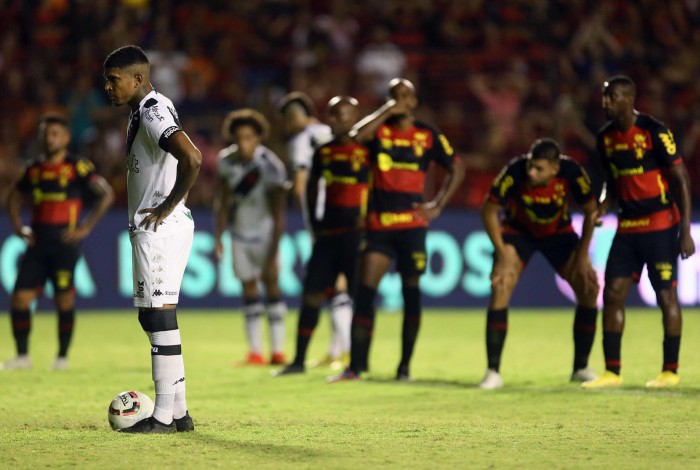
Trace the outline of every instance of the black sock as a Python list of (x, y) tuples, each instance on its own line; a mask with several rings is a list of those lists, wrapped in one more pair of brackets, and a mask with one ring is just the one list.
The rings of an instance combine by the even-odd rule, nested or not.
[(16, 309), (11, 309), (10, 314), (12, 325), (12, 329), (16, 344), (17, 355), (26, 355), (28, 352), (28, 340), (31, 327), (31, 315), (29, 309), (22, 310)]
[(587, 367), (590, 354), (594, 341), (596, 329), (597, 311), (597, 307), (585, 307), (577, 304), (575, 311), (575, 315), (573, 328), (574, 350), (574, 359), (573, 370), (576, 371)]
[(678, 368), (680, 344), (681, 336), (677, 336), (665, 335), (663, 343), (663, 366), (662, 371), (670, 371), (676, 373)]
[(364, 371), (368, 370), (368, 359), (375, 314), (374, 301), (376, 294), (376, 290), (362, 285), (359, 285), (356, 303), (356, 308), (353, 316), (351, 330), (351, 357), (350, 370), (358, 374)]
[(58, 357), (66, 357), (71, 340), (74, 328), (75, 312), (75, 308), (70, 310), (62, 311), (58, 311), (58, 321), (59, 343), (59, 348)]
[(319, 320), (320, 307), (313, 307), (303, 304), (299, 316), (297, 338), (296, 355), (293, 364), (295, 365), (304, 366), (307, 351), (309, 343)]
[(621, 368), (621, 341), (622, 333), (605, 331), (603, 333), (603, 345), (606, 369), (607, 370), (619, 375)]
[(500, 309), (488, 309), (487, 314), (486, 339), (487, 357), (487, 367), (499, 372), (501, 356), (507, 334), (508, 324), (508, 308)]
[(399, 367), (399, 371), (408, 373), (410, 362), (414, 349), (421, 320), (421, 299), (419, 287), (415, 286), (404, 286), (402, 289), (404, 304), (404, 313), (402, 333), (402, 354)]

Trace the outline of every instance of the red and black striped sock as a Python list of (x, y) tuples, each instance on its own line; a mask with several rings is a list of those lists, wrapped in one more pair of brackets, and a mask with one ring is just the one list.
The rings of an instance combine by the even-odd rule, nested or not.
[(421, 321), (421, 299), (419, 287), (415, 286), (404, 286), (402, 290), (404, 303), (404, 314), (402, 332), (402, 353), (399, 370), (403, 372), (408, 373), (411, 358), (414, 350)]
[(296, 354), (293, 365), (304, 366), (308, 346), (318, 322), (320, 309), (319, 307), (312, 307), (303, 303), (299, 316), (297, 336)]
[(16, 344), (17, 355), (26, 355), (28, 352), (28, 340), (31, 328), (31, 314), (29, 309), (16, 309), (12, 308), (10, 312), (13, 334)]
[(488, 368), (497, 371), (499, 371), (502, 352), (507, 334), (508, 324), (508, 308), (500, 309), (488, 309), (487, 314), (486, 339), (487, 358)]
[(663, 343), (663, 366), (662, 371), (670, 371), (676, 373), (678, 368), (678, 364), (681, 338), (680, 336), (665, 335)]
[(376, 290), (366, 286), (359, 285), (356, 304), (356, 309), (353, 316), (351, 330), (351, 357), (350, 370), (357, 374), (368, 370), (368, 359), (373, 329), (375, 314), (374, 302), (376, 294)]
[(622, 332), (617, 332), (603, 331), (603, 346), (606, 369), (607, 370), (619, 375), (621, 368), (621, 342)]
[(573, 328), (574, 350), (574, 359), (573, 370), (575, 371), (587, 367), (589, 357), (594, 341), (596, 329), (597, 313), (597, 308), (593, 307), (585, 307), (577, 304), (576, 308)]
[(58, 311), (58, 324), (59, 348), (58, 357), (66, 357), (72, 337), (74, 329), (75, 313), (75, 309), (70, 309), (72, 310)]

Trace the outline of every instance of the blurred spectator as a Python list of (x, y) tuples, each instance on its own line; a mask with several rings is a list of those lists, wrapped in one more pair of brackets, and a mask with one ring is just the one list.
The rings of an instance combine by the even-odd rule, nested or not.
[[(435, 122), (447, 134), (468, 168), (465, 181), (453, 205), (478, 207), (494, 174), (516, 149), (539, 137), (552, 136), (561, 142), (565, 153), (588, 165), (592, 138), (602, 121), (599, 84), (612, 74), (625, 73), (643, 85), (638, 93), (638, 110), (657, 116), (675, 130), (693, 179), (700, 182), (700, 86), (695, 85), (700, 71), (700, 2), (695, 0), (608, 0), (509, 0), (495, 3), (482, 0), (359, 0), (355, 2), (310, 0), (195, 1), (191, 0), (32, 0), (0, 0), (0, 126), (0, 181), (14, 178), (14, 170), (33, 150), (39, 115), (53, 109), (71, 114), (75, 143), (99, 164), (123, 201), (119, 183), (123, 170), (123, 118), (106, 105), (102, 88), (102, 57), (115, 48), (133, 42), (144, 47), (153, 61), (153, 84), (179, 104), (181, 119), (195, 127), (188, 132), (204, 147), (218, 147), (219, 123), (228, 110), (252, 106), (272, 118), (275, 104), (289, 89), (304, 90), (318, 105), (341, 93), (356, 96), (367, 111), (383, 100), (387, 81), (396, 76), (407, 76), (423, 90), (418, 116)], [(204, 170), (190, 200), (209, 207), (210, 174)], [(272, 149), (282, 149), (285, 137), (278, 132), (267, 141)], [(694, 185), (695, 196), (700, 199), (700, 185)], [(597, 169), (588, 168), (594, 181)]]

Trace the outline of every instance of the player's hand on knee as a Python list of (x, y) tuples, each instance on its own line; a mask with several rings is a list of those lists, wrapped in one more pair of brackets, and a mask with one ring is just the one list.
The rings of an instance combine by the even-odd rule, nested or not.
[(16, 230), (16, 235), (23, 239), (27, 244), (31, 246), (35, 244), (35, 238), (34, 233), (31, 227), (27, 226), (22, 226), (17, 232)]

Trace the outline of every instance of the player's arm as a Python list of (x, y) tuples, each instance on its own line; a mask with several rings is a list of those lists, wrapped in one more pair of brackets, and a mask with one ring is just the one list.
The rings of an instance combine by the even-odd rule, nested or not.
[(294, 200), (298, 207), (303, 207), (305, 199), (306, 190), (308, 182), (309, 172), (306, 168), (300, 168), (295, 169), (294, 175), (293, 190), (293, 194)]
[(219, 178), (217, 187), (215, 191), (213, 203), (212, 207), (214, 219), (214, 228), (215, 250), (216, 255), (220, 260), (223, 255), (223, 249), (222, 236), (225, 231), (228, 224), (228, 218), (230, 211), (230, 205), (231, 203), (226, 184), (226, 182), (223, 178)]
[(319, 151), (317, 150), (312, 158), (311, 169), (308, 173), (308, 180), (306, 184), (305, 201), (309, 227), (315, 237), (319, 221), (317, 219), (318, 215), (317, 210), (319, 187), (319, 181), (321, 177), (321, 163)]
[(419, 205), (418, 211), (419, 215), (429, 221), (435, 219), (442, 211), (462, 182), (464, 177), (464, 165), (462, 161), (459, 157), (454, 157), (452, 165), (446, 168), (447, 173), (443, 181), (440, 189), (432, 200)]
[(172, 135), (168, 141), (168, 152), (178, 161), (176, 177), (175, 183), (170, 193), (161, 204), (154, 208), (148, 208), (140, 210), (139, 213), (144, 213), (148, 214), (143, 220), (140, 225), (144, 230), (148, 230), (152, 223), (154, 232), (156, 232), (159, 225), (175, 208), (186, 196), (196, 179), (200, 169), (202, 160), (201, 153), (191, 141), (184, 131), (178, 131)]
[(350, 137), (361, 143), (365, 143), (372, 140), (380, 126), (390, 117), (398, 115), (405, 115), (409, 114), (409, 110), (404, 104), (393, 99), (388, 99), (384, 104), (371, 114), (357, 122), (349, 133)]
[(481, 208), (481, 217), (484, 228), (494, 247), (494, 251), (497, 258), (502, 258), (505, 254), (505, 243), (501, 231), (499, 216), (500, 212), (503, 210), (503, 206), (492, 201), (487, 197)]
[(286, 192), (283, 186), (275, 186), (270, 188), (267, 194), (270, 209), (273, 220), (273, 225), (271, 241), (264, 268), (266, 272), (271, 272), (270, 269), (275, 269), (279, 242), (286, 226)]
[(114, 202), (114, 191), (107, 181), (101, 175), (93, 174), (90, 178), (88, 185), (88, 189), (97, 197), (95, 204), (90, 211), (89, 215), (75, 229), (64, 232), (62, 236), (63, 242), (71, 244), (78, 243), (89, 235), (97, 223), (104, 215)]
[(579, 276), (583, 281), (584, 290), (588, 292), (598, 288), (598, 280), (594, 270), (592, 270), (588, 253), (592, 239), (594, 230), (599, 221), (598, 210), (599, 212), (598, 202), (593, 196), (583, 204), (582, 208), (584, 217), (580, 241), (575, 253), (573, 276)]
[(695, 244), (690, 232), (690, 226), (692, 207), (690, 185), (690, 179), (686, 168), (683, 161), (669, 168), (669, 175), (673, 183), (671, 187), (675, 188), (675, 191), (681, 216), (679, 247), (680, 254), (682, 259), (686, 259), (694, 254), (695, 250)]
[(25, 196), (18, 190), (16, 182), (9, 192), (6, 203), (6, 207), (9, 219), (14, 233), (25, 241), (29, 245), (33, 245), (35, 242), (34, 235), (32, 229), (28, 226), (23, 225), (21, 218), (21, 210), (23, 201)]
[[(481, 208), (481, 217), (485, 230), (491, 241), (494, 247), (494, 269), (492, 275), (492, 286), (500, 285), (504, 286), (508, 284), (507, 278), (512, 276), (516, 278), (518, 274), (515, 268), (518, 262), (519, 258), (513, 245), (505, 243), (501, 231), (501, 226), (499, 218), (499, 213), (503, 210), (503, 206), (494, 202), (488, 196)], [(502, 268), (496, 270), (496, 265)]]

